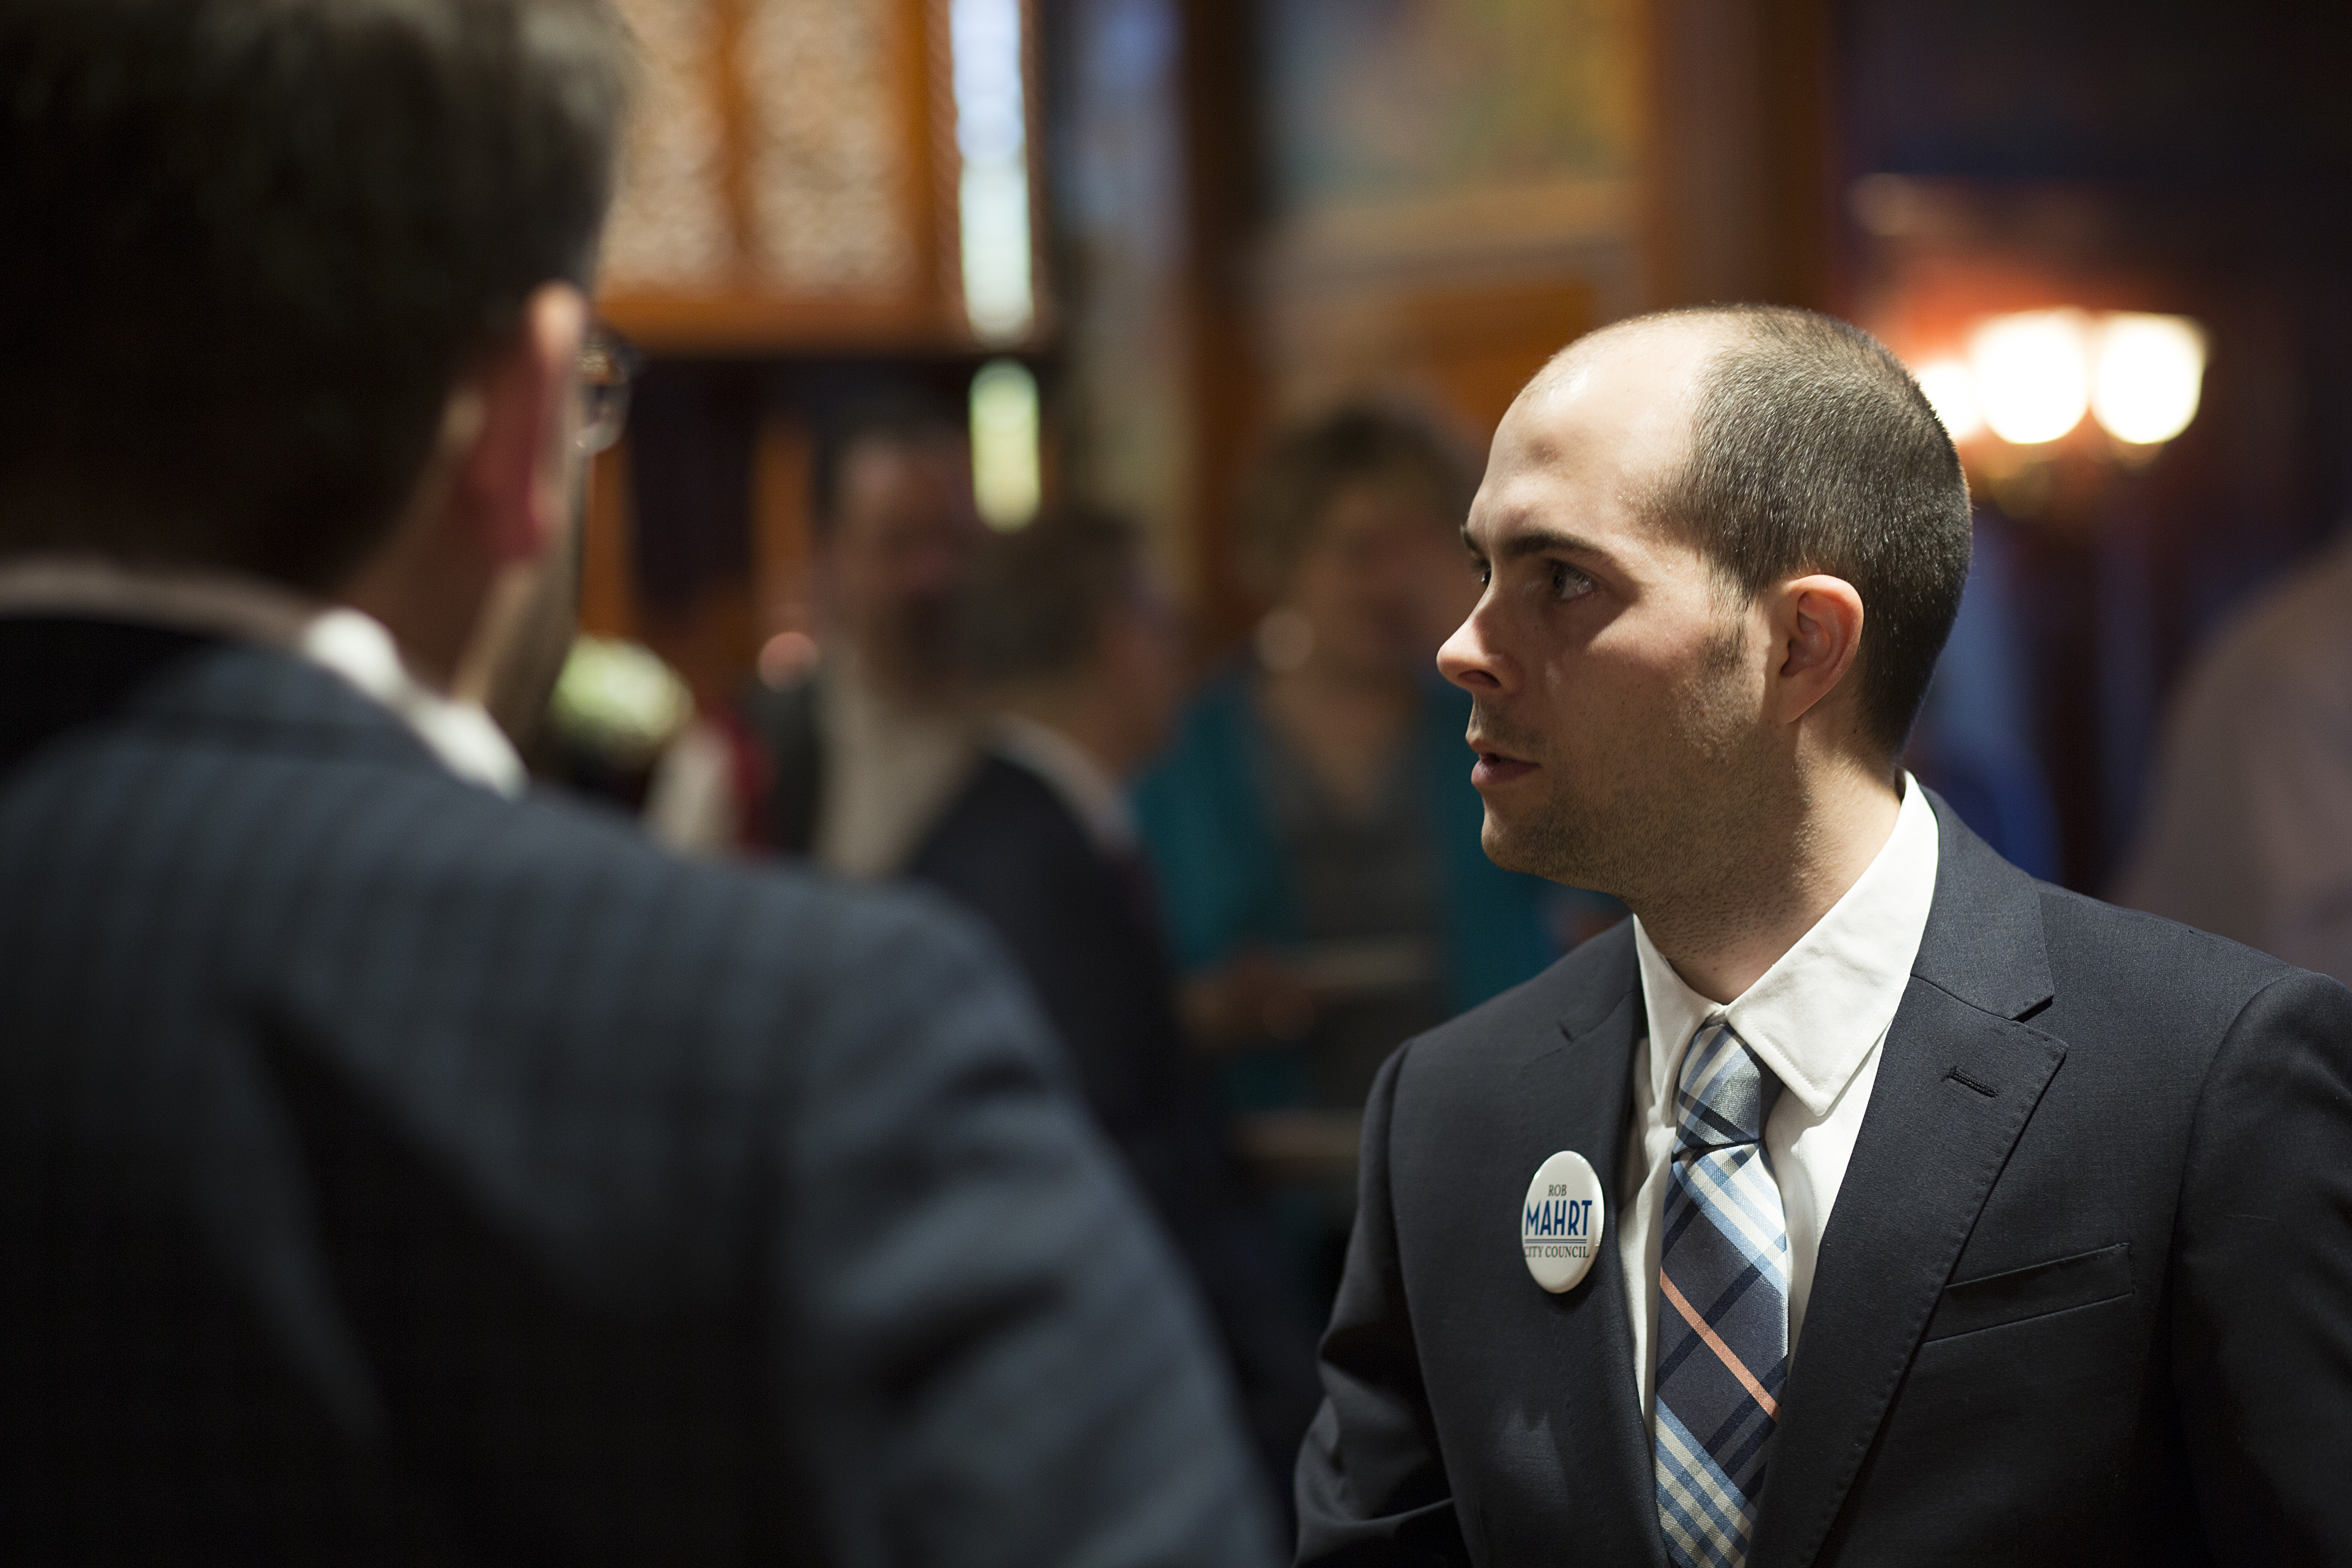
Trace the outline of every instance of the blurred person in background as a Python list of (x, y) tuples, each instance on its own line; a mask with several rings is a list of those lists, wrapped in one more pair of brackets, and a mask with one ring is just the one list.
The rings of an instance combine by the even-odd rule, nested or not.
[(1034, 1007), (977, 930), (921, 900), (674, 861), (618, 823), (524, 794), (520, 763), (478, 700), (532, 707), (560, 643), (580, 456), (610, 422), (581, 388), (593, 267), (631, 67), (622, 25), (596, 0), (12, 0), (0, 9), (0, 200), (20, 241), (0, 247), (7, 374), (0, 389), (0, 1536), (12, 1561), (74, 1563), (1267, 1563), (1273, 1531), (1211, 1342), (1171, 1257), (1075, 1100)]
[(993, 711), (988, 759), (918, 849), (908, 869), (982, 916), (1015, 955), (1072, 1058), (1090, 1106), (1179, 1246), (1222, 1331), (1269, 1475), (1284, 1494), (1304, 1430), (1318, 1402), (1311, 1323), (1276, 1237), (1230, 1152), (1213, 1087), (1184, 1042), (1141, 847), (1125, 795), (1128, 780), (1161, 745), (1181, 690), (1181, 637), (1174, 609), (1148, 576), (1131, 528), (1109, 517), (1075, 511), (1049, 517), (985, 547), (970, 587), (962, 639), (966, 664)]
[(1226, 1092), (1246, 1112), (1244, 1144), (1286, 1177), (1282, 1206), (1311, 1290), (1327, 1304), (1352, 1209), (1354, 1122), (1380, 1064), (1401, 1041), (1534, 974), (1559, 951), (1547, 924), (1553, 892), (1540, 880), (1497, 869), (1479, 848), (1482, 805), (1459, 762), (1470, 701), (1436, 677), (1435, 649), (1476, 595), (1458, 535), (1472, 488), (1459, 460), (1424, 423), (1385, 406), (1348, 405), (1278, 439), (1255, 485), (1244, 517), (1247, 574), (1274, 606), (1260, 626), (1254, 663), (1216, 679), (1183, 714), (1174, 743), (1139, 787), (1138, 809), (1197, 1037), (1226, 1056)]
[(915, 400), (855, 406), (822, 434), (813, 465), (811, 518), (820, 660), (781, 689), (755, 686), (743, 715), (761, 786), (749, 823), (752, 840), (784, 855), (811, 857), (835, 873), (866, 879), (894, 876), (976, 763), (980, 735), (951, 640), (954, 606), (983, 531), (974, 503), (967, 439), (948, 415)]
[(2137, 846), (2116, 893), (2119, 902), (2219, 933), (2352, 984), (2352, 535), (2347, 535), (2286, 577), (2226, 626), (2194, 664), (2173, 706)]

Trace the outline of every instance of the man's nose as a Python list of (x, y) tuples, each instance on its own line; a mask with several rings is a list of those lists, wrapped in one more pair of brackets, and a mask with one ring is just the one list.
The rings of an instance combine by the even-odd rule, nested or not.
[(1503, 689), (1506, 685), (1506, 665), (1496, 656), (1487, 637), (1487, 601), (1484, 596), (1440, 647), (1437, 663), (1440, 673), (1451, 683), (1475, 694)]

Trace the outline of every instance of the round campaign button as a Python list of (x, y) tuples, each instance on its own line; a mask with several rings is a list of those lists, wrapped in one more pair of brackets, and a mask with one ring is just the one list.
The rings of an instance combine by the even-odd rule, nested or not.
[(1564, 1151), (1550, 1156), (1538, 1169), (1528, 1191), (1521, 1213), (1522, 1247), (1527, 1267), (1537, 1282), (1548, 1292), (1566, 1292), (1583, 1279), (1598, 1254), (1605, 1225), (1601, 1186), (1591, 1165), (1580, 1153)]

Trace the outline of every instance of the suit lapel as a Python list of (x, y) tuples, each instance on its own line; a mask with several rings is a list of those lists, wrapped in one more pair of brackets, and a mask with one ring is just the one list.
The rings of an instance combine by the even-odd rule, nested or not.
[(1913, 975), (1888, 1034), (1863, 1127), (1822, 1242), (1813, 1289), (1792, 1365), (1749, 1562), (1757, 1568), (1802, 1568), (1820, 1552), (1990, 1187), (2065, 1052), (2061, 1042), (2017, 1020), (2052, 995), (2036, 888), (1936, 802), (1941, 846), (1936, 892)]
[(1528, 1062), (1521, 1074), (1523, 1115), (1513, 1157), (1524, 1181), (1553, 1152), (1573, 1149), (1592, 1163), (1605, 1195), (1601, 1249), (1586, 1279), (1565, 1294), (1549, 1295), (1525, 1279), (1526, 1300), (1544, 1317), (1541, 1331), (1554, 1367), (1551, 1423), (1569, 1468), (1569, 1493), (1574, 1513), (1561, 1543), (1563, 1556), (1617, 1564), (1664, 1565), (1646, 1431), (1639, 1406), (1624, 1277), (1616, 1243), (1629, 1196), (1622, 1188), (1633, 1054), (1643, 1017), (1629, 921), (1595, 942), (1619, 944), (1601, 980), (1581, 992), (1580, 1004), (1560, 1022), (1561, 1042)]

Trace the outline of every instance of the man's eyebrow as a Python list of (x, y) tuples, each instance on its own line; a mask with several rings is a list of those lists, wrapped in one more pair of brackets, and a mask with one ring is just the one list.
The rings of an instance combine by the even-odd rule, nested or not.
[[(1604, 561), (1612, 559), (1610, 552), (1596, 543), (1575, 534), (1538, 528), (1515, 531), (1502, 542), (1498, 554), (1507, 563), (1549, 553), (1581, 555)], [(1465, 544), (1474, 554), (1484, 555), (1466, 526), (1461, 532)]]

